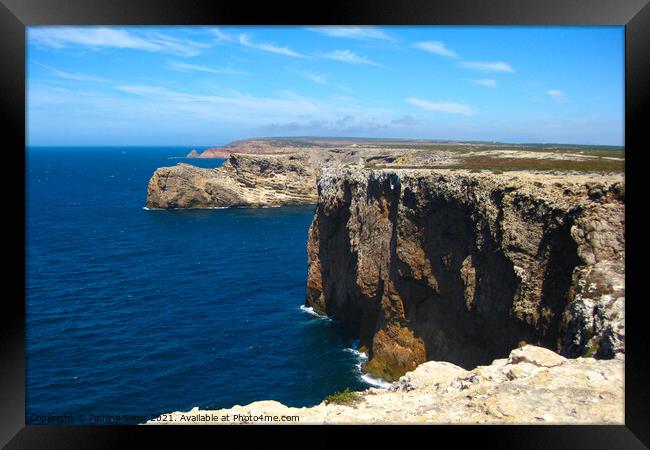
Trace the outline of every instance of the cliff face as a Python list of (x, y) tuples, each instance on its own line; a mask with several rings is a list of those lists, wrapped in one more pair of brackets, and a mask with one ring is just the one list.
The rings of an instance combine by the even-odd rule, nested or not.
[(316, 171), (305, 154), (254, 155), (232, 154), (221, 167), (214, 169), (200, 168), (185, 164), (157, 169), (148, 184), (146, 207), (151, 208), (197, 208), (251, 206), (268, 206), (292, 204), (315, 204), (317, 199), (316, 182)]
[(458, 170), (362, 169), (324, 170), (318, 181), (319, 202), (308, 237), (309, 262), (306, 303), (315, 309), (357, 327), (362, 349), (370, 354), (364, 370), (393, 381), (427, 360), (442, 360), (470, 368), (507, 355), (520, 341), (551, 348), (568, 357), (587, 356), (610, 358), (624, 351), (624, 188), (622, 175), (560, 175), (513, 172), (499, 175)]
[[(356, 401), (352, 404), (321, 403), (310, 408), (292, 408), (275, 401), (259, 401), (248, 405), (213, 411), (205, 411), (195, 408), (188, 412), (175, 412), (150, 420), (147, 424), (294, 424), (414, 424), (419, 423), (442, 424), (624, 424), (624, 361), (620, 359), (598, 361), (592, 358), (566, 359), (544, 348), (528, 345), (512, 351), (507, 358), (494, 360), (491, 364), (469, 371), (447, 362), (430, 361), (422, 364), (386, 389), (371, 388), (359, 393)], [(283, 421), (281, 417), (292, 417), (291, 421)]]
[(224, 159), (230, 157), (232, 151), (224, 148), (209, 148), (199, 153), (196, 149), (192, 149), (186, 156), (188, 158), (198, 158), (211, 159), (209, 158)]

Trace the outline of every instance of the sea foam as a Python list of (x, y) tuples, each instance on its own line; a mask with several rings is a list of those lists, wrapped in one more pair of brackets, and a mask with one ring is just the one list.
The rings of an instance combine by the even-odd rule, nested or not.
[(328, 316), (322, 315), (314, 311), (313, 307), (306, 306), (304, 305), (300, 305), (300, 309), (304, 312), (308, 314), (318, 318), (328, 320), (332, 320)]
[(391, 386), (392, 383), (388, 382), (387, 381), (380, 378), (374, 377), (368, 374), (362, 374), (360, 378), (366, 383), (374, 387), (382, 388), (385, 389)]
[(374, 387), (383, 388), (388, 388), (391, 384), (391, 383), (378, 377), (363, 373), (362, 368), (363, 363), (368, 359), (367, 354), (358, 350), (358, 341), (354, 341), (351, 348), (343, 349), (346, 351), (351, 353), (357, 357), (358, 361), (355, 367), (358, 373), (359, 378), (364, 382)]

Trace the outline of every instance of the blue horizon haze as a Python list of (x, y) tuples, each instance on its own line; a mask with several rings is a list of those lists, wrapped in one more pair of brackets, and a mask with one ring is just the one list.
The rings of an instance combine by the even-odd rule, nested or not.
[(61, 27), (29, 26), (27, 34), (27, 146), (214, 146), (245, 137), (316, 136), (473, 140), (624, 146), (624, 27), (612, 26), (577, 27), (471, 26), (293, 27), (267, 26), (235, 27)]

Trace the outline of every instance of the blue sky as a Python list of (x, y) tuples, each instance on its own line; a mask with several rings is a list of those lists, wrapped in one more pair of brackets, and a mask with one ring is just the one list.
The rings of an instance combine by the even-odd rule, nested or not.
[(29, 145), (220, 145), (235, 139), (263, 136), (337, 136), (386, 137), (624, 145), (624, 27), (442, 27), (438, 26), (362, 27), (222, 27), (28, 27), (27, 42), (27, 132)]

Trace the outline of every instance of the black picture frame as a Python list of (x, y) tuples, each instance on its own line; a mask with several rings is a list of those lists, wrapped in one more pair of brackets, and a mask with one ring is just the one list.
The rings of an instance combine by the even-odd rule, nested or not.
[[(627, 286), (626, 323), (625, 426), (497, 426), (411, 427), (407, 430), (397, 430), (393, 427), (374, 427), (360, 431), (348, 426), (326, 427), (298, 426), (282, 427), (291, 434), (275, 444), (308, 446), (339, 445), (341, 438), (352, 444), (357, 439), (367, 443), (370, 435), (387, 445), (391, 441), (405, 445), (415, 445), (415, 438), (439, 447), (446, 437), (461, 442), (469, 437), (478, 438), (485, 446), (501, 448), (560, 448), (619, 449), (646, 448), (650, 440), (649, 396), (646, 354), (648, 339), (640, 266), (633, 261), (640, 260), (643, 249), (643, 155), (650, 147), (643, 133), (645, 123), (650, 115), (650, 58), (647, 46), (650, 42), (650, 7), (647, 0), (432, 0), (381, 0), (329, 1), (316, 4), (266, 2), (257, 4), (231, 1), (197, 0), (174, 1), (170, 0), (0, 0), (1, 59), (0, 90), (5, 158), (9, 159), (9, 169), (1, 175), (5, 204), (5, 225), (12, 225), (4, 236), (5, 262), (10, 270), (4, 272), (0, 359), (0, 444), (12, 448), (125, 448), (138, 441), (146, 442), (145, 449), (165, 444), (172, 433), (190, 443), (188, 439), (218, 433), (218, 444), (227, 445), (224, 436), (239, 439), (277, 431), (277, 427), (201, 427), (45, 426), (25, 425), (25, 355), (24, 342), (25, 246), (25, 27), (31, 25), (193, 25), (211, 24), (324, 25), (328, 24), (387, 25), (625, 25), (625, 64), (626, 238), (633, 246), (626, 246)], [(342, 436), (332, 437), (333, 430)]]

